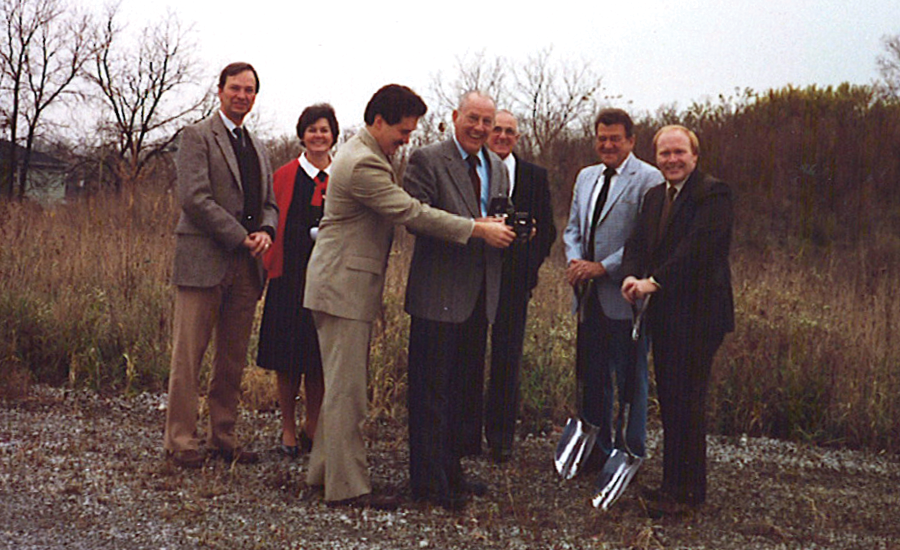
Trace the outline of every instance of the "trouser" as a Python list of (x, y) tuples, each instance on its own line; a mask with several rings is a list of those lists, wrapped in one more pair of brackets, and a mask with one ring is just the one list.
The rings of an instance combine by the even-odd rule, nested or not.
[(371, 492), (363, 429), (367, 413), (367, 368), (371, 323), (338, 317), (319, 311), (313, 311), (322, 357), (325, 390), (306, 480), (309, 485), (324, 486), (326, 501), (338, 501), (357, 497)]
[(445, 496), (459, 489), (463, 477), (459, 462), (460, 457), (479, 454), (481, 447), (483, 379), (487, 324), (483, 290), (470, 318), (462, 323), (447, 323), (412, 317), (410, 327), (408, 397), (411, 492), (417, 497), (430, 495)]
[(236, 253), (221, 284), (210, 288), (178, 287), (176, 294), (173, 331), (173, 348), (171, 361), (164, 446), (169, 451), (196, 450), (199, 446), (197, 423), (199, 395), (199, 379), (202, 361), (212, 335), (215, 330), (215, 353), (209, 382), (207, 399), (210, 423), (209, 445), (216, 449), (231, 450), (239, 446), (234, 430), (240, 398), (242, 373), (247, 362), (247, 349), (257, 302), (262, 291), (255, 260), (248, 254)]
[(514, 287), (511, 282), (502, 281), (497, 314), (494, 324), (491, 328), (491, 362), (484, 421), (485, 435), (489, 446), (493, 449), (512, 449), (518, 410), (520, 372), (528, 303), (530, 293)]
[(709, 377), (714, 356), (721, 342), (721, 337), (710, 340), (699, 340), (694, 342), (653, 336), (654, 364), (664, 437), (664, 448), (663, 489), (680, 502), (696, 505), (705, 502), (707, 485), (706, 470), (706, 404)]

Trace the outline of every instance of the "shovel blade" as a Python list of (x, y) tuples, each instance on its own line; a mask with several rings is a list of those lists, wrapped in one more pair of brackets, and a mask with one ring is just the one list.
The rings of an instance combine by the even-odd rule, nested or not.
[(597, 481), (596, 488), (592, 501), (593, 506), (606, 512), (624, 492), (643, 462), (642, 458), (633, 455), (625, 451), (614, 449), (604, 466)]
[(573, 478), (591, 453), (598, 434), (598, 428), (580, 418), (573, 417), (568, 420), (556, 449), (554, 462), (558, 473), (566, 480)]

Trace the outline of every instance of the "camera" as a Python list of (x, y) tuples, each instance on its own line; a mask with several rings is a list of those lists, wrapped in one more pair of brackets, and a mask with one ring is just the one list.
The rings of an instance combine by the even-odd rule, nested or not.
[(507, 217), (507, 224), (511, 224), (516, 234), (516, 240), (520, 242), (527, 242), (530, 238), (532, 232), (533, 220), (529, 212), (520, 212), (516, 211), (511, 217)]
[(492, 198), (488, 210), (488, 216), (503, 216), (506, 224), (513, 228), (516, 234), (516, 240), (519, 242), (527, 242), (530, 238), (533, 225), (533, 221), (529, 212), (518, 212), (508, 197), (501, 196)]

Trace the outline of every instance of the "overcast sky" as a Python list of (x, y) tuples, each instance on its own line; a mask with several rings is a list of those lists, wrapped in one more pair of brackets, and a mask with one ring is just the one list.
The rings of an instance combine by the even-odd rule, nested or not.
[[(172, 10), (183, 23), (193, 24), (199, 55), (213, 77), (226, 63), (237, 60), (251, 61), (260, 73), (261, 87), (255, 109), (274, 133), (292, 133), (299, 112), (308, 104), (327, 100), (335, 106), (342, 126), (359, 125), (365, 104), (375, 90), (388, 82), (406, 83), (425, 97), (436, 72), (452, 76), (458, 58), (484, 51), (488, 58), (501, 56), (517, 62), (551, 45), (554, 59), (588, 60), (603, 80), (606, 96), (622, 96), (613, 103), (632, 111), (654, 111), (661, 105), (677, 102), (679, 107), (747, 87), (760, 91), (787, 85), (869, 84), (877, 78), (876, 57), (883, 52), (881, 37), (900, 32), (900, 0), (654, 0), (608, 1), (536, 0), (532, 2), (497, 2), (493, 0), (458, 0), (446, 3), (447, 10), (438, 9), (439, 3), (408, 0), (253, 1), (163, 0), (121, 0), (120, 15), (133, 31)], [(81, 4), (101, 7), (104, 0), (80, 0)]]

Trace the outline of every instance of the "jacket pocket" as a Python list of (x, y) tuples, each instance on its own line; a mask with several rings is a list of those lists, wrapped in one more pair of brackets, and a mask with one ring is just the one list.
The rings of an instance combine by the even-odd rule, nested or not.
[(384, 269), (384, 262), (372, 258), (360, 256), (350, 256), (347, 261), (347, 268), (353, 270), (369, 272), (377, 275), (381, 275)]

